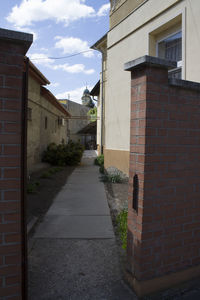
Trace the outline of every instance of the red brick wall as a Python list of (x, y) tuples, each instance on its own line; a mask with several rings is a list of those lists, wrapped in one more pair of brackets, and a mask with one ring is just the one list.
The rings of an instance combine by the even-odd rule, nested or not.
[[(168, 72), (166, 68), (145, 65), (132, 70), (131, 91), (132, 95), (131, 104), (131, 132), (129, 196), (128, 231), (128, 270), (139, 280), (146, 280), (172, 273), (200, 264), (200, 133), (200, 89), (187, 88), (168, 83)], [(138, 206), (137, 212), (133, 207), (133, 177), (137, 173), (139, 181)]]
[(22, 131), (21, 119), (22, 101), (22, 81), (24, 61), (24, 43), (19, 44), (16, 41), (0, 39), (0, 44), (0, 299), (23, 299), (23, 293), (22, 291), (24, 270), (22, 264), (22, 250), (24, 246), (24, 242), (22, 234), (22, 219), (21, 198), (22, 194), (21, 187), (21, 179), (22, 167), (21, 163)]

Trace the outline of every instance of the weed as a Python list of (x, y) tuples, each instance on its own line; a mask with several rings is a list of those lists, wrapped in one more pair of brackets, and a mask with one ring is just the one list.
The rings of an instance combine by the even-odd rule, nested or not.
[(64, 169), (61, 167), (54, 167), (50, 168), (46, 171), (41, 174), (40, 178), (46, 179), (47, 178), (51, 178), (52, 176), (53, 175), (58, 172), (62, 171)]
[(99, 172), (102, 174), (104, 174), (105, 170), (103, 165), (102, 164), (99, 168)]
[(51, 178), (52, 175), (53, 174), (48, 171), (46, 171), (42, 173), (40, 177), (40, 178), (44, 179)]
[(99, 155), (99, 156), (95, 158), (94, 163), (95, 165), (102, 166), (104, 165), (104, 155), (102, 154), (103, 155)]
[(101, 177), (101, 181), (105, 182), (118, 183), (122, 183), (123, 181), (123, 180), (120, 174), (105, 174)]
[(37, 188), (41, 185), (40, 184), (37, 180), (36, 182), (31, 182), (27, 184), (27, 193), (29, 194), (36, 193), (37, 192)]
[(122, 242), (122, 248), (125, 249), (127, 248), (127, 221), (128, 211), (127, 209), (123, 209), (117, 216), (116, 220), (117, 224), (117, 229), (120, 236), (120, 238)]
[(48, 170), (50, 172), (48, 173), (54, 174), (63, 170), (63, 167), (53, 167)]

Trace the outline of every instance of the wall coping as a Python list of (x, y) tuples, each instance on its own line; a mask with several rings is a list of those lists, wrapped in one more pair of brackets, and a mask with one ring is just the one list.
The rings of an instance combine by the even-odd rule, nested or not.
[(3, 40), (12, 41), (13, 43), (22, 44), (24, 45), (24, 55), (27, 52), (31, 45), (33, 41), (33, 34), (26, 33), (22, 32), (15, 31), (2, 28), (0, 28), (0, 40)]
[(168, 69), (175, 68), (177, 67), (177, 63), (174, 61), (167, 60), (156, 57), (146, 55), (128, 62), (124, 64), (124, 70), (127, 71), (132, 71), (140, 67), (149, 66), (155, 67)]
[(182, 88), (195, 90), (200, 91), (200, 83), (196, 82), (190, 81), (179, 79), (173, 78), (169, 78), (169, 83), (170, 85)]

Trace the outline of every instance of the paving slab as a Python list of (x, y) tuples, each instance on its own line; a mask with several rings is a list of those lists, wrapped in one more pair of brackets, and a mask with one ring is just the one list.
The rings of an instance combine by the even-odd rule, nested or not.
[[(55, 198), (53, 203), (49, 209), (41, 224), (39, 226), (35, 234), (34, 238), (73, 238), (88, 239), (92, 238), (96, 239), (109, 238), (114, 238), (114, 233), (105, 191), (103, 183), (100, 183), (98, 167), (93, 164), (94, 158), (88, 157), (86, 152), (82, 160), (82, 164), (76, 168), (69, 178), (67, 182), (59, 193)], [(94, 155), (93, 151), (90, 156)]]
[(101, 239), (114, 238), (114, 235), (111, 221), (109, 216), (75, 216), (49, 215), (45, 217), (45, 218), (41, 225), (35, 234), (35, 238), (66, 238), (75, 239)]

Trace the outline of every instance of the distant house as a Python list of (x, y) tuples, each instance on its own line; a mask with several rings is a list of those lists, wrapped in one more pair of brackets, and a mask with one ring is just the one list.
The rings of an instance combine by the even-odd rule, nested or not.
[(67, 137), (67, 133), (68, 129), (66, 119), (70, 117), (69, 113), (59, 102), (56, 98), (45, 86), (50, 83), (40, 71), (36, 67), (31, 61), (29, 67), (28, 102), (28, 121), (27, 144), (27, 166), (29, 174), (33, 172), (36, 168), (37, 164), (41, 162), (43, 152), (49, 144), (53, 142), (57, 144), (68, 141)]
[(101, 125), (102, 146), (105, 158), (105, 167), (115, 166), (128, 175), (129, 165), (130, 131), (130, 103), (131, 93), (130, 86), (131, 78), (130, 73), (124, 71), (124, 64), (141, 56), (148, 55), (176, 61), (178, 66), (169, 71), (169, 76), (193, 81), (200, 82), (199, 60), (200, 62), (199, 50), (200, 42), (199, 37), (200, 15), (200, 4), (198, 0), (186, 1), (188, 0), (167, 0), (163, 1), (153, 0), (111, 0), (110, 21), (110, 25), (109, 32), (91, 47), (99, 51), (103, 54), (103, 60), (101, 81), (103, 96), (100, 92), (100, 108), (103, 108), (103, 126)]
[(94, 133), (94, 125), (90, 126), (90, 121), (88, 113), (90, 109), (94, 107), (94, 104), (91, 97), (89, 90), (87, 88), (83, 91), (83, 95), (81, 99), (82, 100), (82, 104), (77, 103), (68, 99), (59, 99), (59, 101), (66, 109), (69, 113), (70, 113), (71, 117), (68, 121), (68, 134), (67, 132), (68, 139), (76, 142), (79, 141), (86, 147), (84, 148), (89, 148), (91, 143), (96, 145), (96, 129)]
[(71, 117), (68, 121), (68, 130), (67, 135), (69, 140), (71, 140), (75, 142), (80, 141), (83, 145), (85, 142), (83, 137), (77, 132), (80, 130), (84, 127), (89, 124), (88, 116), (87, 114), (90, 109), (90, 108), (83, 105), (67, 99), (59, 99), (59, 101), (68, 112), (70, 113)]

